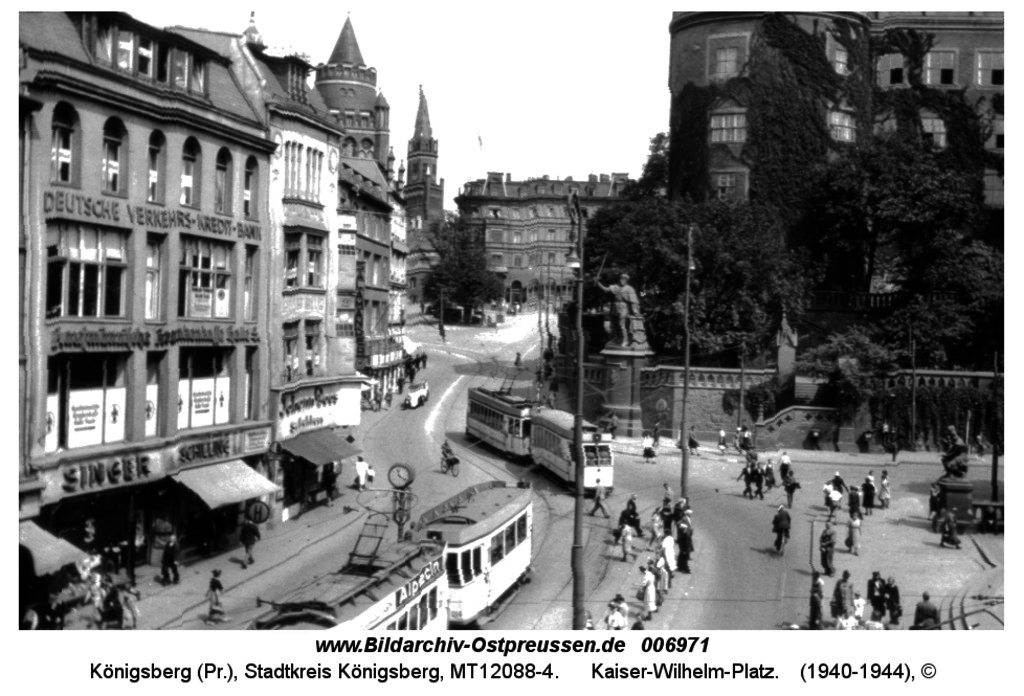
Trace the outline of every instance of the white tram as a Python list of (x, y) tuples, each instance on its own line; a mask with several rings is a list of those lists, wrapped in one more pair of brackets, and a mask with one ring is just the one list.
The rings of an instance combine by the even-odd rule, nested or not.
[(444, 631), (448, 626), (448, 577), (444, 570), (445, 547), (443, 542), (426, 540), (419, 542), (399, 542), (384, 548), (370, 558), (352, 559), (339, 571), (318, 577), (280, 602), (258, 602), (271, 605), (272, 609), (250, 623), (249, 628), (259, 630), (335, 629), (340, 631), (397, 630)]
[[(543, 409), (532, 414), (531, 437), (531, 453), (534, 462), (552, 472), (566, 483), (575, 484), (575, 467), (573, 454), (574, 432), (574, 415), (567, 412), (554, 409)], [(614, 485), (614, 463), (609, 436), (600, 432), (599, 427), (584, 420), (582, 441), (585, 460), (583, 482), (584, 490), (593, 490), (599, 478), (602, 485), (610, 491)]]
[(526, 580), (532, 559), (533, 494), (527, 483), (513, 484), (495, 480), (473, 486), (426, 512), (417, 521), (413, 531), (418, 539), (447, 543), (445, 564), (449, 598), (449, 622), (462, 625), (471, 623), (489, 610), (510, 591)]
[(494, 447), (507, 456), (526, 457), (530, 452), (530, 439), (532, 402), (513, 394), (482, 388), (470, 388), (468, 395), (468, 403), (466, 419), (466, 433)]

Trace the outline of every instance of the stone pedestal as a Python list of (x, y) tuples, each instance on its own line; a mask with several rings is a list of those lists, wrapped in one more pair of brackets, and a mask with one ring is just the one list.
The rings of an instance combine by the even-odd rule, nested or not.
[(643, 431), (640, 381), (641, 369), (646, 366), (648, 358), (654, 354), (644, 341), (642, 345), (636, 343), (627, 347), (608, 345), (600, 352), (608, 368), (609, 383), (604, 410), (615, 414), (619, 421), (618, 433), (628, 437), (640, 437)]
[(974, 482), (958, 479), (944, 479), (939, 482), (945, 509), (953, 511), (958, 522), (973, 520), (972, 502)]

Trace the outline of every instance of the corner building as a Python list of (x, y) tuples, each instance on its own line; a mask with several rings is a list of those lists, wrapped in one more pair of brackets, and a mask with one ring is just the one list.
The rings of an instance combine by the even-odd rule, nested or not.
[[(102, 555), (108, 568), (132, 573), (136, 565), (159, 561), (159, 550), (172, 531), (180, 536), (184, 555), (213, 552), (229, 543), (245, 513), (262, 522), (275, 485), (267, 478), (266, 457), (271, 440), (267, 314), (268, 245), (267, 186), (274, 141), (231, 75), (231, 60), (178, 32), (146, 25), (126, 14), (98, 12), (20, 14), (21, 92), (36, 108), (22, 117), (26, 287), (27, 458), (21, 475), (20, 517), (86, 551)], [(30, 557), (37, 562), (45, 549), (28, 548)]]

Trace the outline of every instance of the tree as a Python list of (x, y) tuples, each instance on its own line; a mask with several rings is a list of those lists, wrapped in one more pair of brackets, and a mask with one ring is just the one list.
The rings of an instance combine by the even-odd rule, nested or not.
[(426, 241), (430, 248), (437, 256), (438, 261), (424, 280), (423, 293), (425, 301), (450, 303), (472, 308), (500, 299), (503, 294), (503, 286), (500, 278), (487, 268), (487, 260), (483, 242), (483, 228), (470, 223), (462, 217), (450, 223), (435, 222), (426, 232)]

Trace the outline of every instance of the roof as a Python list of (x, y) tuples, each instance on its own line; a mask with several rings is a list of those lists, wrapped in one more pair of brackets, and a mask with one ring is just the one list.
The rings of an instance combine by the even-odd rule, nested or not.
[(494, 480), (470, 487), (424, 513), (419, 519), (414, 528), (419, 538), (442, 540), (451, 545), (460, 545), (478, 538), (501, 526), (524, 510), (533, 502), (533, 491), (528, 487), (522, 487), (502, 481)]
[(52, 51), (73, 59), (85, 62), (91, 62), (91, 58), (84, 48), (78, 32), (68, 16), (61, 12), (19, 12), (19, 42), (24, 45), (46, 51)]
[(413, 138), (432, 138), (432, 130), (431, 128), (427, 102), (421, 85), (419, 89), (419, 104), (414, 129)]
[(338, 39), (329, 59), (327, 63), (334, 64), (346, 63), (354, 65), (366, 65), (361, 54), (351, 21), (350, 17), (347, 17)]

